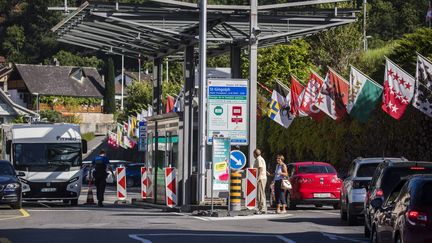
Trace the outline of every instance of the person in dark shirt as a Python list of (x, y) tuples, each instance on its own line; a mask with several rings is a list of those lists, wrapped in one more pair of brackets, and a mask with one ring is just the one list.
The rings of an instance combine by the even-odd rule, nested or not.
[(98, 205), (99, 207), (103, 207), (104, 195), (106, 185), (107, 169), (108, 167), (113, 175), (114, 175), (113, 171), (110, 165), (109, 164), (109, 159), (107, 158), (104, 150), (99, 151), (99, 155), (94, 158), (92, 162), (93, 176), (95, 183), (97, 194)]

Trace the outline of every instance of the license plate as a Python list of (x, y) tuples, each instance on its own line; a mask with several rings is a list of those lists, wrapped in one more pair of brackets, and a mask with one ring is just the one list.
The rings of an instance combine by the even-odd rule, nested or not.
[(55, 192), (56, 190), (56, 188), (43, 188), (42, 187), (41, 192)]
[(331, 196), (331, 194), (329, 193), (314, 193), (314, 197), (317, 198), (330, 198)]

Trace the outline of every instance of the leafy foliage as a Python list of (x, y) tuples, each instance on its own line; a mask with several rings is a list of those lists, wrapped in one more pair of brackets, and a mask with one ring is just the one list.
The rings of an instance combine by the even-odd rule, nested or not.
[(152, 86), (150, 83), (144, 82), (133, 82), (131, 86), (126, 87), (128, 96), (125, 98), (124, 111), (126, 115), (126, 117), (132, 115), (136, 115), (137, 113), (141, 113), (142, 109), (147, 109), (149, 104), (151, 104), (152, 100)]
[[(94, 67), (98, 69), (101, 69), (104, 65), (103, 61), (94, 56), (88, 57), (71, 53), (67, 51), (61, 50), (52, 57), (56, 58), (62, 66), (71, 66), (90, 67)], [(45, 64), (49, 64), (51, 63), (51, 59), (45, 59), (44, 62)]]

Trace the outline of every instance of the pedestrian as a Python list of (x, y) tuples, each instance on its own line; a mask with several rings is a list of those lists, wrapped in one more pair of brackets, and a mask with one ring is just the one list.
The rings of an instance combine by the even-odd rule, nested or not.
[(259, 149), (255, 149), (253, 153), (255, 160), (253, 167), (257, 169), (257, 195), (258, 213), (263, 214), (267, 213), (266, 198), (265, 189), (267, 181), (267, 178), (266, 163), (264, 159), (261, 155), (261, 151)]
[[(282, 189), (282, 180), (288, 176), (288, 172), (286, 164), (284, 162), (284, 156), (279, 154), (276, 159), (277, 161), (273, 182), (274, 186), (275, 199), (277, 204), (276, 209), (276, 213), (280, 214), (281, 213), (286, 213), (286, 205), (285, 190)], [(281, 211), (281, 207), (282, 205), (282, 209)]]
[(110, 165), (109, 164), (109, 159), (107, 158), (104, 150), (99, 151), (99, 155), (94, 158), (92, 162), (93, 176), (95, 183), (97, 194), (98, 205), (99, 207), (103, 207), (104, 195), (106, 184), (107, 173), (107, 169), (108, 167), (113, 175), (114, 175), (113, 171)]

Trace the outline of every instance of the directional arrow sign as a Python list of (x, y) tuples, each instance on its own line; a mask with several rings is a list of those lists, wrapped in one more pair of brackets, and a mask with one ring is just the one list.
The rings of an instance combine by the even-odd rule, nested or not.
[(231, 169), (235, 170), (239, 170), (243, 168), (246, 164), (246, 157), (244, 153), (238, 150), (232, 150), (230, 156), (230, 165)]

